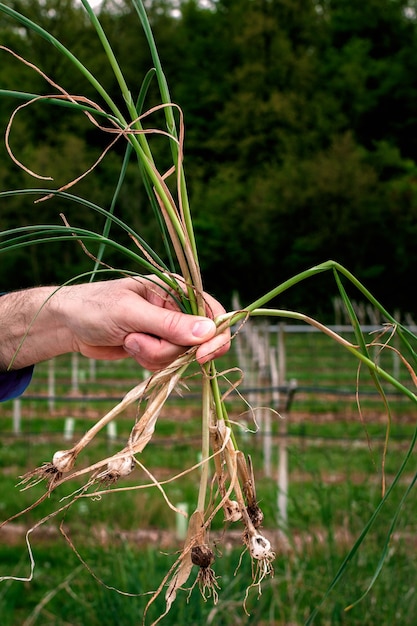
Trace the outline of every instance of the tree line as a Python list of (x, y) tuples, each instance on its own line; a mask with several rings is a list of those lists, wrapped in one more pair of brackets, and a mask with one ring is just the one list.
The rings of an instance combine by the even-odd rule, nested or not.
[[(232, 291), (239, 292), (243, 304), (302, 270), (332, 257), (350, 269), (387, 307), (417, 312), (411, 286), (417, 262), (417, 30), (416, 3), (406, 0), (211, 0), (201, 3), (196, 0), (148, 0), (147, 6), (173, 101), (181, 107), (185, 122), (185, 168), (206, 288), (229, 304)], [(53, 186), (64, 184), (89, 168), (109, 142), (109, 137), (92, 126), (82, 115), (40, 101), (22, 110), (14, 120), (9, 145), (18, 159), (37, 173), (54, 177)], [(113, 94), (119, 90), (82, 6), (73, 0), (11, 0), (9, 4), (46, 28), (75, 53)], [(2, 290), (44, 282), (61, 282), (91, 267), (92, 260), (74, 243), (29, 248), (18, 253), (2, 255), (0, 267)], [(103, 0), (99, 16), (135, 98), (152, 63), (135, 11), (128, 0)], [(0, 14), (0, 42), (30, 61), (70, 93), (97, 99), (89, 84), (45, 40)], [(31, 198), (19, 196), (2, 200), (0, 211), (0, 229), (35, 223), (57, 223), (62, 212), (70, 224), (100, 230), (103, 218), (56, 198), (33, 206)], [(155, 247), (161, 246), (155, 223), (134, 164), (130, 166), (116, 211)], [(120, 141), (92, 173), (76, 186), (75, 192), (108, 208), (117, 180), (125, 147)], [(335, 291), (330, 276), (323, 275), (282, 295), (278, 306), (302, 309), (310, 313), (327, 313)], [(44, 77), (6, 52), (0, 50), (0, 88), (50, 95), (51, 91)], [(0, 190), (45, 186), (17, 167), (1, 146)], [(0, 126), (3, 132), (18, 100), (0, 97)], [(162, 138), (153, 139), (162, 170), (168, 162), (169, 148)], [(156, 90), (150, 90), (147, 107), (156, 103)], [(106, 261), (118, 267), (118, 257), (109, 252)], [(151, 123), (163, 123), (156, 113)]]

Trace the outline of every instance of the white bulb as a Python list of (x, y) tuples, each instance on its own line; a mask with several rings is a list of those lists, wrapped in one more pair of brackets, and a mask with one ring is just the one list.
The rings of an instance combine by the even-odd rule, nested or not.
[(116, 474), (121, 477), (123, 476), (127, 476), (131, 473), (135, 466), (135, 463), (133, 457), (129, 455), (125, 456), (111, 459), (107, 465), (107, 469), (108, 473), (112, 474)]
[(260, 534), (256, 534), (250, 537), (249, 544), (250, 553), (253, 558), (260, 560), (271, 556), (271, 545), (268, 539)]
[(241, 511), (238, 502), (234, 500), (230, 500), (226, 502), (225, 507), (226, 521), (236, 522), (240, 520), (242, 517)]
[(73, 450), (61, 450), (56, 452), (53, 456), (52, 463), (55, 467), (57, 471), (63, 473), (67, 472), (71, 470), (74, 464), (76, 457)]

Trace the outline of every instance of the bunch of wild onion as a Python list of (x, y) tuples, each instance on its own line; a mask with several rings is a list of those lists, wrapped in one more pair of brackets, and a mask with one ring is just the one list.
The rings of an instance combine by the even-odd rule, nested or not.
[[(182, 310), (195, 314), (205, 314), (203, 289), (182, 161), (184, 131), (181, 110), (171, 102), (168, 88), (142, 0), (132, 1), (147, 38), (154, 66), (145, 78), (135, 103), (105, 33), (88, 0), (81, 0), (101, 42), (104, 51), (117, 79), (125, 105), (125, 112), (120, 109), (95, 76), (60, 42), (45, 30), (15, 10), (0, 2), (0, 11), (46, 40), (73, 63), (74, 67), (87, 78), (105, 104), (106, 109), (86, 98), (70, 94), (27, 60), (0, 45), (2, 55), (12, 54), (41, 75), (54, 90), (53, 95), (36, 95), (23, 92), (2, 92), (24, 100), (12, 115), (6, 133), (6, 143), (10, 156), (20, 166), (38, 178), (43, 178), (22, 164), (11, 150), (8, 139), (15, 116), (34, 102), (44, 98), (53, 106), (68, 106), (86, 116), (91, 123), (111, 136), (110, 144), (100, 160), (116, 141), (124, 137), (128, 146), (110, 211), (68, 192), (71, 183), (57, 190), (26, 189), (1, 192), (2, 197), (19, 194), (33, 194), (42, 199), (57, 196), (104, 215), (106, 219), (104, 231), (100, 234), (68, 224), (18, 228), (1, 233), (0, 250), (6, 251), (55, 240), (79, 240), (87, 252), (89, 243), (101, 244), (96, 258), (93, 276), (114, 271), (101, 261), (105, 247), (113, 247), (135, 261), (140, 268), (159, 277)], [(254, 562), (254, 584), (260, 584), (265, 576), (272, 574), (273, 549), (261, 529), (263, 516), (258, 504), (251, 462), (240, 449), (228, 417), (215, 362), (201, 367), (202, 408), (201, 439), (201, 475), (195, 510), (190, 517), (187, 537), (180, 556), (168, 575), (170, 579), (166, 593), (166, 613), (170, 609), (178, 590), (186, 584), (194, 564), (199, 567), (198, 583), (203, 594), (217, 598), (218, 583), (212, 568), (214, 554), (209, 544), (208, 533), (213, 516), (222, 508), (226, 521), (242, 524), (242, 539)], [(103, 483), (114, 483), (121, 477), (127, 476), (140, 463), (136, 455), (143, 450), (152, 437), (157, 420), (167, 399), (195, 359), (195, 349), (191, 348), (164, 370), (156, 373), (127, 393), (122, 401), (92, 427), (72, 449), (56, 451), (51, 461), (23, 477), (25, 488), (43, 479), (47, 480), (47, 495), (61, 484), (81, 475), (88, 475), (85, 490)], [(346, 279), (383, 314), (390, 329), (399, 336), (408, 356), (403, 358), (415, 383), (414, 366), (416, 355), (412, 344), (417, 338), (398, 323), (347, 270), (334, 261), (328, 261), (300, 273), (241, 310), (227, 313), (215, 321), (219, 330), (244, 323), (248, 316), (275, 316), (294, 319), (316, 326), (357, 357), (359, 363), (368, 367), (382, 396), (384, 392), (381, 381), (387, 381), (416, 403), (416, 395), (374, 362), (343, 284)], [(317, 321), (299, 312), (263, 308), (271, 300), (289, 288), (324, 271), (333, 271), (337, 287), (349, 313), (356, 336), (355, 346)], [(140, 173), (164, 241), (170, 241), (166, 251), (167, 262), (160, 258), (144, 239), (119, 217), (114, 215), (114, 209), (132, 152), (136, 155)], [(142, 402), (145, 407), (133, 427), (126, 445), (121, 451), (86, 468), (75, 469), (77, 457), (99, 431), (133, 402)], [(330, 585), (328, 593), (338, 581), (403, 472), (414, 447), (416, 434), (397, 476), (385, 492), (382, 501)], [(149, 133), (166, 136), (172, 157), (172, 168), (164, 173), (158, 172), (149, 143)], [(123, 246), (109, 236), (112, 223), (124, 229), (135, 243), (135, 250)], [(158, 110), (164, 110), (167, 129), (145, 130), (142, 122)], [(161, 100), (160, 105), (144, 112), (147, 93), (153, 77), (157, 79)], [(214, 504), (208, 501), (210, 467), (214, 468), (218, 497)], [(176, 198), (168, 183), (168, 177), (175, 178)], [(382, 566), (388, 547), (388, 537), (376, 574)], [(389, 341), (380, 341), (381, 349), (389, 347)]]

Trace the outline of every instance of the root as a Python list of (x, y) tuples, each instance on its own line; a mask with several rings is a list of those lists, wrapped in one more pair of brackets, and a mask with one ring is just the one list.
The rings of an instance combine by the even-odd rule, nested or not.
[(19, 478), (21, 479), (17, 486), (22, 486), (21, 492), (22, 491), (29, 489), (39, 484), (43, 481), (47, 481), (47, 489), (50, 494), (57, 484), (62, 478), (63, 475), (54, 464), (50, 462), (46, 462), (40, 467), (28, 472)]

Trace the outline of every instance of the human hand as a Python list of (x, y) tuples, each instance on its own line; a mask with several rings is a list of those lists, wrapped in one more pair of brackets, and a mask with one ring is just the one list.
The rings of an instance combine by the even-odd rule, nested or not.
[(91, 358), (104, 359), (119, 359), (130, 355), (145, 368), (154, 371), (161, 369), (169, 364), (190, 346), (199, 346), (196, 353), (196, 359), (202, 364), (225, 353), (230, 348), (230, 333), (228, 329), (219, 334), (212, 319), (225, 312), (222, 306), (212, 297), (205, 293), (207, 317), (196, 316), (181, 313), (171, 295), (167, 293), (165, 285), (154, 276), (146, 277), (125, 278), (102, 282), (64, 287), (56, 293), (57, 303), (66, 320), (65, 325), (73, 335), (73, 349)]
[(202, 364), (225, 353), (230, 348), (230, 331), (226, 330), (218, 334), (213, 318), (225, 313), (223, 307), (211, 296), (204, 294), (206, 305), (207, 317), (187, 315), (180, 312), (174, 300), (155, 276), (126, 278), (101, 282), (59, 287), (41, 287), (8, 294), (0, 299), (0, 371), (11, 365), (14, 370), (69, 352), (78, 352), (90, 358), (115, 360), (131, 356), (145, 368), (154, 371), (164, 368), (190, 346), (199, 346), (196, 352), (196, 359)]

